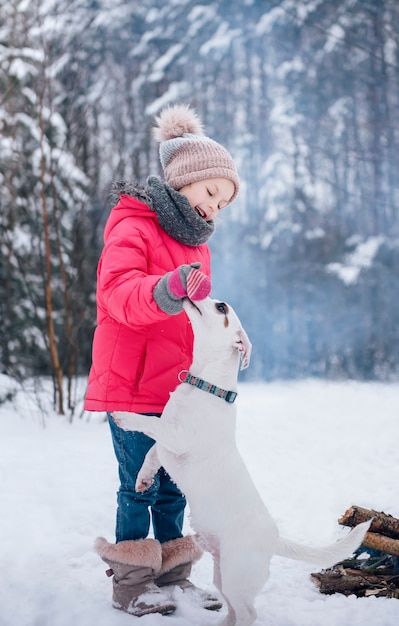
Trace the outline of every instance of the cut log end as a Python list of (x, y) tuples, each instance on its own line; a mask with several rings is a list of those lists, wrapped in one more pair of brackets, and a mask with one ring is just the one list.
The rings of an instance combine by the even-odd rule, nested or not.
[(388, 515), (383, 512), (378, 512), (372, 509), (368, 509), (354, 505), (350, 507), (338, 521), (342, 525), (353, 527), (361, 523), (373, 519), (369, 531), (380, 533), (394, 539), (399, 539), (399, 520), (390, 515)]

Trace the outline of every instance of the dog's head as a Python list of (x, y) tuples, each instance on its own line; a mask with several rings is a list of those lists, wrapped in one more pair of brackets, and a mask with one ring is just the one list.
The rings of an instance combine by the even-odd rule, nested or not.
[(251, 353), (252, 349), (252, 345), (237, 315), (234, 310), (229, 304), (208, 297), (205, 299), (194, 303), (187, 299), (183, 303), (184, 309), (190, 319), (193, 328), (196, 344), (211, 355), (213, 351), (229, 350), (233, 348), (238, 351), (241, 358), (241, 370), (245, 369), (249, 366)]

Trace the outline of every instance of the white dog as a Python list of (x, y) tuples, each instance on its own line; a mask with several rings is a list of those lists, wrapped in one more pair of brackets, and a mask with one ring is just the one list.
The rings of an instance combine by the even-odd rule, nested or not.
[(370, 522), (361, 524), (335, 544), (324, 548), (309, 548), (280, 537), (277, 528), (257, 490), (238, 451), (235, 440), (237, 373), (241, 354), (242, 369), (249, 365), (251, 345), (236, 314), (229, 305), (208, 298), (195, 304), (186, 299), (184, 308), (191, 321), (194, 333), (194, 355), (190, 372), (182, 373), (182, 382), (171, 395), (161, 418), (121, 412), (112, 413), (115, 419), (122, 429), (140, 431), (155, 439), (156, 443), (148, 453), (137, 479), (136, 490), (143, 491), (151, 485), (153, 476), (162, 464), (186, 496), (190, 507), (192, 528), (198, 533), (200, 545), (214, 556), (214, 583), (227, 601), (228, 613), (223, 626), (250, 626), (256, 619), (254, 599), (268, 578), (270, 558), (275, 554), (328, 567), (347, 557), (360, 545)]

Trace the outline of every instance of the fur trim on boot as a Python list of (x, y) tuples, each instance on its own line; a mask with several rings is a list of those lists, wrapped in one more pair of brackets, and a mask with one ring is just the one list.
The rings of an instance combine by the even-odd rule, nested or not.
[(177, 566), (187, 563), (193, 564), (201, 558), (203, 552), (193, 536), (190, 535), (185, 537), (175, 539), (161, 544), (162, 558), (162, 562), (160, 570), (160, 575), (165, 574)]
[(177, 586), (183, 591), (184, 595), (190, 597), (195, 603), (208, 610), (218, 610), (222, 608), (222, 602), (215, 595), (208, 592), (195, 586), (188, 578), (191, 572), (192, 565), (199, 560), (203, 552), (193, 536), (187, 536), (182, 538), (178, 538), (162, 544), (162, 565), (161, 570), (154, 582), (161, 588), (168, 589), (172, 594)]
[(154, 570), (154, 574), (158, 574), (161, 570), (162, 564), (162, 557), (161, 544), (157, 541), (153, 539), (133, 540), (128, 540), (113, 544), (109, 543), (104, 537), (98, 537), (95, 541), (95, 550), (103, 560), (110, 560), (129, 565), (150, 567)]
[(151, 539), (123, 541), (112, 545), (106, 539), (99, 537), (95, 543), (95, 550), (110, 569), (106, 572), (108, 576), (113, 576), (113, 607), (133, 615), (138, 616), (154, 613), (168, 614), (175, 611), (176, 605), (167, 593), (161, 590), (154, 582), (154, 576), (158, 575), (161, 569), (162, 561), (161, 545), (158, 541)]

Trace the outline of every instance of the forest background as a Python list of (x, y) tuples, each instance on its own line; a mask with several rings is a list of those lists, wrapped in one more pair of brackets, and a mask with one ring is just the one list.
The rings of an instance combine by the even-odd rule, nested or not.
[(213, 256), (213, 295), (234, 305), (254, 345), (254, 355), (246, 380), (316, 378), (396, 381), (399, 370), (399, 167), (399, 4), (397, 0), (227, 0), (212, 1), (165, 0), (0, 0), (0, 371), (22, 383), (30, 377), (52, 376), (55, 403), (60, 413), (74, 409), (73, 380), (88, 373), (95, 320), (96, 265), (102, 246), (103, 228), (111, 207), (111, 181), (130, 178), (144, 183), (149, 174), (161, 174), (156, 144), (150, 135), (155, 116), (165, 105), (183, 102), (195, 107), (203, 120), (207, 134), (227, 147), (236, 160), (242, 182), (240, 197), (218, 218), (216, 235), (210, 240)]

